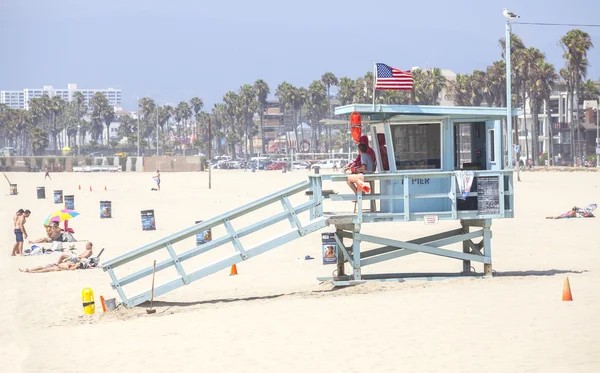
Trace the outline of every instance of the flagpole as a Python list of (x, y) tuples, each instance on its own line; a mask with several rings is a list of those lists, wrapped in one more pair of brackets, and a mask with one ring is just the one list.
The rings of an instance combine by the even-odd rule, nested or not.
[(374, 72), (373, 89), (373, 111), (375, 111), (375, 105), (376, 87), (376, 73), (377, 75), (376, 63), (374, 63)]

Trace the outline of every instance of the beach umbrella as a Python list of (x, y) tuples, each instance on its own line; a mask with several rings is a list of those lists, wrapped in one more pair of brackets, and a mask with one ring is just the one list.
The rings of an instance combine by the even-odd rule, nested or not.
[(79, 213), (73, 210), (65, 209), (61, 210), (58, 210), (48, 216), (48, 217), (45, 221), (44, 225), (48, 225), (52, 222), (56, 222), (65, 221), (76, 217), (80, 214)]

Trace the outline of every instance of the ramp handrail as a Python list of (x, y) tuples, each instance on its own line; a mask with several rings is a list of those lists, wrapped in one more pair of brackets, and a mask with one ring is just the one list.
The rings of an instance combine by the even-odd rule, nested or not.
[(173, 244), (193, 236), (197, 233), (204, 231), (222, 224), (223, 220), (227, 219), (231, 220), (244, 215), (252, 211), (273, 203), (278, 202), (283, 194), (294, 194), (300, 191), (307, 189), (310, 183), (306, 181), (294, 185), (280, 191), (271, 194), (261, 199), (254, 201), (230, 211), (207, 220), (149, 244), (127, 253), (107, 261), (103, 263), (102, 267), (110, 267), (115, 268), (138, 258), (144, 256), (162, 248), (168, 243)]
[[(321, 180), (312, 179), (284, 189), (181, 231), (103, 263), (101, 267), (111, 276), (111, 285), (118, 293), (126, 306), (135, 306), (150, 299), (150, 289), (132, 297), (127, 297), (122, 287), (152, 274), (154, 267), (147, 267), (120, 278), (115, 274), (114, 269), (127, 263), (150, 254), (161, 249), (166, 249), (170, 258), (156, 264), (156, 272), (174, 266), (179, 276), (175, 279), (159, 285), (154, 290), (154, 295), (158, 296), (243, 261), (327, 226), (327, 218), (323, 217), (322, 207)], [(232, 242), (235, 252), (218, 261), (189, 273), (182, 267), (182, 262), (220, 246)], [(197, 246), (180, 254), (176, 253), (172, 245), (196, 234), (222, 224), (228, 233), (202, 245)], [(284, 211), (273, 215), (245, 227), (236, 229), (230, 224), (232, 220), (279, 201)], [(245, 247), (239, 239), (284, 220), (288, 220), (291, 228), (250, 247)], [(308, 202), (293, 207), (288, 197), (307, 189), (313, 190)], [(303, 225), (297, 214), (310, 211), (310, 218), (307, 224)]]

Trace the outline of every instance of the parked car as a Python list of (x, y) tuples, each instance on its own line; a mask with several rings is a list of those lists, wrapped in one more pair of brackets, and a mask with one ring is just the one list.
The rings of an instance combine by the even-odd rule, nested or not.
[(292, 169), (297, 170), (304, 170), (309, 168), (309, 163), (305, 162), (297, 161), (293, 163), (292, 168)]
[(267, 167), (268, 170), (281, 170), (287, 166), (288, 165), (284, 162), (274, 162), (276, 163), (272, 163), (269, 165)]
[(321, 169), (333, 169), (334, 167), (335, 162), (338, 162), (337, 165), (339, 168), (339, 161), (337, 160), (328, 159), (326, 160), (322, 160), (312, 165), (311, 164), (311, 169), (318, 167)]

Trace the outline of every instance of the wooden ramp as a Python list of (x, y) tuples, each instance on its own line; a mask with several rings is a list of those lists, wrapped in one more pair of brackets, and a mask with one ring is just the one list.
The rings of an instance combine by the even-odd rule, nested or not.
[[(146, 256), (161, 250), (167, 252), (169, 259), (157, 262), (156, 273), (174, 266), (178, 274), (176, 278), (157, 285), (154, 290), (154, 295), (159, 296), (251, 258), (321, 229), (327, 226), (327, 217), (323, 217), (321, 184), (313, 180), (297, 184), (233, 210), (195, 225), (162, 239), (105, 262), (101, 267), (111, 276), (111, 285), (118, 293), (124, 305), (133, 307), (150, 300), (151, 295), (150, 282), (145, 278), (152, 275), (153, 267), (150, 266), (119, 278), (114, 270), (131, 262), (142, 259), (148, 263), (152, 262)], [(227, 234), (207, 243), (192, 248), (178, 255), (172, 246), (176, 243), (218, 226), (224, 226)], [(200, 268), (190, 271), (186, 266), (187, 260), (227, 244), (233, 244), (234, 252)], [(230, 221), (261, 209), (275, 203), (280, 203), (283, 209), (280, 213), (267, 215), (264, 219), (241, 228), (235, 229)], [(290, 228), (274, 236), (265, 235), (267, 239), (252, 246), (246, 247), (241, 243), (241, 238), (287, 220), (290, 224)], [(306, 190), (311, 190), (309, 201), (294, 207), (288, 197)], [(127, 295), (123, 287), (136, 283), (143, 279), (148, 289), (132, 296)], [(307, 222), (302, 223), (299, 215), (307, 211), (310, 216)]]

